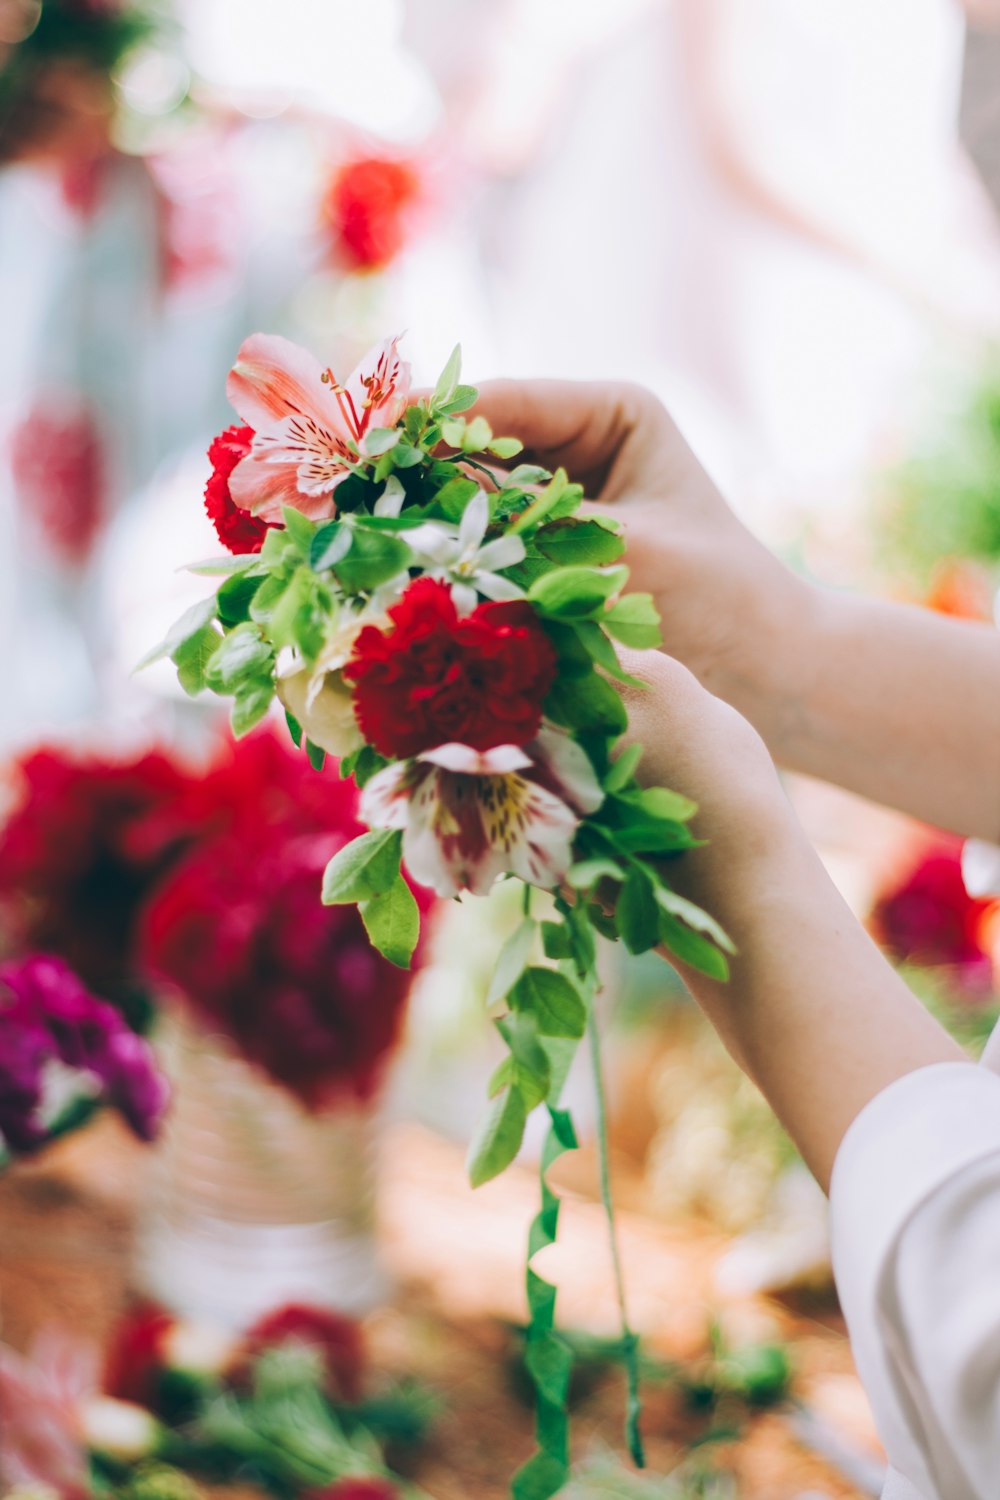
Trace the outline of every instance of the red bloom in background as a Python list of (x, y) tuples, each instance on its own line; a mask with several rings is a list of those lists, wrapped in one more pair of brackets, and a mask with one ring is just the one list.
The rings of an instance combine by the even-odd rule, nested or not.
[(104, 459), (101, 442), (93, 417), (86, 409), (65, 410), (66, 403), (51, 397), (31, 411), (13, 433), (11, 440), (12, 471), (20, 508), (30, 514), (57, 554), (70, 563), (81, 564), (89, 555), (106, 515)]
[(14, 767), (14, 805), (0, 832), (0, 909), (8, 937), (21, 947), (59, 954), (96, 993), (121, 1001), (133, 988), (131, 952), (137, 910), (178, 844), (196, 829), (203, 813), (191, 803), (193, 781), (165, 756), (156, 752), (119, 762), (45, 749), (34, 752)]
[(447, 583), (423, 577), (410, 586), (399, 603), (389, 611), (391, 630), (368, 626), (359, 635), (343, 676), (354, 684), (355, 713), (362, 732), (381, 754), (393, 759), (414, 756), (447, 743), (459, 743), (483, 751), (502, 745), (524, 746), (536, 736), (541, 724), (543, 702), (556, 676), (556, 653), (530, 605), (520, 601), (483, 604), (460, 618)]
[(205, 487), (205, 508), (223, 545), (235, 555), (260, 552), (265, 537), (273, 524), (260, 519), (235, 503), (230, 492), (230, 476), (237, 465), (250, 453), (254, 433), (251, 427), (233, 425), (213, 439), (207, 454), (214, 468)]
[(961, 869), (961, 841), (941, 840), (926, 848), (901, 883), (881, 896), (874, 908), (871, 921), (876, 938), (895, 960), (951, 968), (969, 992), (987, 995), (993, 986), (992, 960), (981, 939), (984, 915), (992, 909), (993, 902), (971, 897), (966, 890)]
[(197, 1013), (227, 1034), (245, 1057), (297, 1095), (309, 1108), (321, 1108), (340, 1097), (370, 1098), (386, 1058), (398, 1034), (411, 977), (373, 951), (354, 907), (324, 907), (319, 900), (322, 872), (331, 855), (364, 829), (355, 816), (355, 791), (332, 771), (317, 774), (304, 759), (266, 732), (234, 746), (227, 761), (209, 777), (202, 788), (223, 832), (202, 838), (157, 887), (143, 911), (140, 938), (141, 957), (148, 972), (175, 985)]
[(323, 204), (323, 216), (331, 231), (339, 258), (353, 269), (376, 270), (387, 266), (404, 247), (412, 226), (414, 211), (421, 197), (421, 179), (411, 165), (392, 157), (368, 156), (348, 162), (338, 170)]
[(328, 1486), (303, 1492), (303, 1500), (400, 1500), (401, 1491), (390, 1481), (380, 1476), (353, 1476), (343, 1478)]
[(294, 1345), (303, 1345), (318, 1352), (322, 1358), (326, 1374), (326, 1386), (331, 1398), (355, 1404), (360, 1398), (365, 1362), (365, 1349), (360, 1325), (353, 1319), (324, 1308), (292, 1303), (281, 1307), (261, 1317), (245, 1334), (238, 1371), (245, 1374), (251, 1362), (266, 1350)]
[(155, 1409), (158, 1403), (160, 1377), (166, 1362), (166, 1341), (176, 1322), (171, 1315), (155, 1304), (142, 1301), (132, 1306), (116, 1326), (105, 1359), (104, 1389), (109, 1396)]

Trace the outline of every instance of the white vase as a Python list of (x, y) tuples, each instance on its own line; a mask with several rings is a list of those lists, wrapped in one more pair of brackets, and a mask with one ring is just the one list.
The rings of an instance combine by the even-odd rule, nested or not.
[(350, 1105), (319, 1114), (308, 1112), (294, 1096), (238, 1057), (224, 1038), (211, 1035), (177, 1016), (165, 1023), (159, 1040), (163, 1062), (175, 1092), (162, 1137), (153, 1152), (146, 1201), (137, 1232), (134, 1274), (136, 1289), (182, 1317), (242, 1329), (264, 1313), (292, 1300), (360, 1315), (384, 1298), (387, 1282), (379, 1260), (375, 1225), (376, 1107)]

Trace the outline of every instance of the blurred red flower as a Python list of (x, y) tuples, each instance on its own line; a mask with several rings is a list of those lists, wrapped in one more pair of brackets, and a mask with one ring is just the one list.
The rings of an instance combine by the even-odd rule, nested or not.
[(966, 890), (961, 869), (961, 840), (936, 840), (923, 850), (903, 879), (880, 897), (872, 911), (871, 926), (878, 941), (896, 961), (909, 961), (923, 965), (949, 967), (967, 992), (987, 996), (993, 988), (992, 959), (983, 942), (984, 917), (994, 903), (971, 897)]
[(266, 1350), (300, 1344), (314, 1350), (322, 1357), (327, 1391), (332, 1399), (355, 1403), (360, 1399), (365, 1363), (365, 1352), (361, 1328), (354, 1319), (327, 1309), (303, 1304), (289, 1303), (261, 1317), (245, 1334), (236, 1376), (246, 1373), (253, 1360)]
[(302, 1500), (400, 1500), (401, 1492), (391, 1481), (380, 1476), (349, 1476), (336, 1481), (331, 1485), (303, 1492)]
[(411, 231), (415, 211), (421, 196), (421, 179), (413, 165), (394, 157), (371, 155), (348, 161), (337, 171), (323, 204), (323, 217), (331, 233), (337, 257), (353, 269), (376, 270), (386, 267), (403, 249)]
[(33, 409), (14, 431), (11, 440), (11, 465), (19, 508), (30, 517), (56, 553), (67, 562), (80, 565), (88, 557), (106, 517), (104, 459), (100, 437), (93, 417), (85, 408), (66, 409), (66, 403), (50, 397)]
[(152, 1302), (140, 1301), (133, 1305), (116, 1325), (105, 1359), (104, 1388), (107, 1394), (117, 1399), (135, 1402), (152, 1410), (158, 1405), (160, 1376), (166, 1362), (165, 1355), (166, 1341), (175, 1323), (173, 1316)]

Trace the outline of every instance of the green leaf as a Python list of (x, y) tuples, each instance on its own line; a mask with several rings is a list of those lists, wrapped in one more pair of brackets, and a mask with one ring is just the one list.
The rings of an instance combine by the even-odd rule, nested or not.
[(176, 668), (179, 681), (184, 691), (190, 696), (195, 696), (205, 688), (208, 667), (223, 638), (212, 624), (208, 624), (194, 635), (190, 636), (175, 649), (171, 658)]
[(408, 970), (419, 937), (420, 925), (419, 909), (414, 896), (405, 878), (400, 873), (394, 882), (384, 891), (359, 904), (359, 911), (373, 946), (394, 966)]
[(506, 487), (521, 488), (531, 486), (551, 480), (552, 476), (550, 471), (538, 465), (525, 463), (514, 468), (506, 478)]
[(461, 450), (463, 447), (467, 424), (464, 418), (456, 418), (443, 421), (441, 425), (441, 432), (442, 440), (448, 447)]
[(729, 966), (725, 955), (710, 940), (693, 930), (671, 914), (661, 910), (659, 922), (660, 940), (679, 960), (710, 978), (723, 982), (729, 978)]
[(467, 1171), (471, 1185), (475, 1188), (498, 1176), (514, 1160), (521, 1146), (527, 1117), (527, 1107), (523, 1096), (518, 1088), (508, 1085), (494, 1098), (487, 1115), (470, 1146), (467, 1161)]
[(602, 879), (625, 880), (625, 870), (622, 865), (609, 858), (601, 857), (593, 857), (576, 862), (570, 868), (567, 875), (567, 882), (576, 889), (589, 890)]
[(139, 671), (163, 658), (172, 656), (179, 646), (188, 639), (200, 633), (217, 615), (217, 600), (213, 595), (190, 606), (169, 629), (164, 639), (141, 659), (134, 670)]
[(454, 396), (461, 372), (461, 344), (456, 344), (449, 357), (438, 379), (431, 396), (431, 407), (438, 408)]
[(368, 745), (363, 745), (356, 754), (356, 758), (353, 768), (353, 774), (356, 785), (360, 791), (370, 779), (389, 764), (388, 760)]
[(302, 512), (291, 506), (283, 506), (282, 513), (285, 527), (288, 537), (304, 555), (308, 558), (316, 527), (315, 523), (308, 519)]
[(628, 571), (623, 565), (606, 569), (579, 567), (560, 568), (545, 575), (532, 586), (528, 597), (543, 614), (558, 618), (585, 618), (601, 611), (606, 601), (623, 587), (628, 578)]
[(507, 1068), (501, 1063), (490, 1082), (489, 1096), (493, 1097), (506, 1083), (515, 1083), (521, 1090), (529, 1109), (544, 1100), (549, 1092), (551, 1080), (551, 1065), (548, 1053), (540, 1040), (533, 1022), (530, 1018), (513, 1015), (497, 1023), (497, 1029), (511, 1052)]
[(369, 592), (404, 571), (412, 562), (413, 554), (404, 542), (394, 534), (357, 525), (354, 529), (351, 551), (334, 567), (334, 575), (347, 593)]
[(558, 961), (571, 958), (573, 953), (571, 935), (565, 922), (544, 921), (541, 925), (543, 946), (543, 950), (547, 958)]
[(353, 540), (353, 529), (338, 520), (323, 525), (316, 531), (310, 547), (309, 560), (310, 566), (316, 571), (321, 571), (335, 567), (350, 551)]
[(324, 749), (316, 745), (312, 740), (307, 738), (305, 745), (307, 757), (312, 768), (317, 771), (322, 771), (325, 764), (327, 753)]
[(473, 418), (466, 426), (461, 445), (463, 451), (470, 453), (484, 450), (491, 443), (493, 435), (491, 427), (486, 418), (480, 415)]
[[(492, 1099), (504, 1089), (511, 1088), (520, 1093), (527, 1113), (545, 1100), (549, 1089), (548, 1072), (544, 1079), (523, 1066), (515, 1057), (508, 1055), (499, 1063), (488, 1081), (487, 1097)], [(547, 1070), (548, 1058), (540, 1047)]]
[(511, 1007), (517, 1012), (532, 1015), (540, 1035), (578, 1038), (583, 1035), (586, 1024), (586, 1010), (582, 997), (571, 981), (557, 971), (533, 966), (525, 970), (512, 989), (510, 996)]
[[(540, 525), (544, 520), (552, 518), (569, 492), (580, 487), (570, 487), (566, 471), (560, 468), (554, 473), (549, 482), (528, 507), (518, 517), (512, 528), (516, 535)], [(515, 477), (522, 471), (516, 470), (508, 479), (508, 485), (517, 482)]]
[(625, 552), (625, 544), (621, 536), (611, 528), (611, 524), (594, 519), (570, 518), (550, 523), (537, 532), (535, 543), (539, 551), (551, 560), (562, 565), (598, 566), (615, 562)]
[(663, 882), (662, 877), (657, 877), (655, 884), (655, 899), (663, 910), (677, 917), (690, 928), (705, 935), (727, 954), (735, 955), (736, 949), (732, 940), (716, 919), (703, 909), (677, 893)]
[(300, 748), (302, 743), (303, 730), (301, 725), (286, 707), (285, 712), (285, 717), (290, 736), (296, 748)]
[(653, 787), (616, 794), (616, 805), (620, 808), (636, 809), (647, 817), (669, 822), (688, 822), (696, 813), (699, 807), (691, 799), (663, 787)]
[(238, 739), (250, 732), (267, 715), (274, 698), (273, 682), (269, 680), (265, 682), (252, 680), (248, 682), (241, 682), (237, 688), (230, 716), (230, 721), (233, 734)]
[(401, 855), (402, 835), (399, 830), (376, 830), (359, 836), (333, 856), (325, 868), (322, 889), (322, 902), (327, 905), (350, 904), (371, 898), (387, 890), (399, 875)]
[(480, 487), (475, 481), (461, 475), (457, 475), (446, 482), (436, 493), (433, 498), (434, 505), (439, 508), (444, 518), (452, 522), (458, 522), (464, 512), (467, 503)]
[(274, 660), (272, 648), (262, 637), (256, 626), (249, 622), (238, 626), (226, 636), (214, 654), (205, 674), (208, 685), (220, 693), (235, 693), (245, 681), (257, 685), (272, 679)]
[(184, 565), (183, 569), (177, 570), (188, 572), (197, 576), (229, 576), (237, 574), (257, 565), (258, 561), (257, 555), (242, 554), (206, 559)]
[(490, 1011), (506, 998), (527, 965), (536, 936), (537, 924), (533, 919), (526, 917), (505, 942), (500, 951), (486, 998), (486, 1006)]
[(547, 715), (558, 723), (572, 730), (600, 732), (610, 736), (617, 736), (627, 728), (628, 720), (624, 704), (609, 681), (592, 671), (582, 676), (565, 676), (558, 679), (549, 694), (545, 706)]
[(508, 459), (523, 451), (524, 444), (517, 438), (500, 436), (492, 439), (488, 444), (488, 451), (502, 460)]
[(602, 622), (607, 631), (623, 644), (636, 649), (658, 648), (662, 643), (661, 622), (651, 595), (640, 593), (623, 595), (605, 615)]
[(658, 941), (659, 911), (652, 881), (641, 869), (631, 866), (619, 894), (615, 909), (615, 917), (619, 933), (627, 950), (634, 955), (643, 953), (654, 947)]
[(639, 745), (631, 745), (616, 758), (604, 779), (604, 788), (607, 793), (615, 793), (623, 790), (631, 783), (643, 753), (643, 748)]
[(414, 467), (424, 461), (426, 454), (421, 447), (411, 445), (401, 441), (391, 450), (391, 454), (386, 456), (391, 457), (393, 467), (397, 469), (404, 469)]
[(443, 415), (449, 415), (461, 413), (473, 406), (478, 398), (478, 388), (467, 384), (458, 384), (452, 397), (438, 408), (439, 412)]
[(223, 625), (231, 628), (249, 619), (251, 603), (264, 582), (263, 576), (242, 572), (229, 577), (220, 586), (217, 594), (218, 616)]
[(599, 665), (615, 680), (634, 687), (645, 688), (646, 684), (626, 672), (621, 666), (615, 649), (599, 624), (593, 620), (577, 620), (573, 627), (578, 637), (591, 659)]
[(370, 457), (377, 457), (393, 449), (401, 441), (402, 433), (398, 428), (373, 428), (367, 434), (364, 440), (364, 451)]

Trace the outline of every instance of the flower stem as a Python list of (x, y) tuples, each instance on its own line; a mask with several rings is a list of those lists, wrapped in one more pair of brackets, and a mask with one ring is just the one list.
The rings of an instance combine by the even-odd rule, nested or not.
[(622, 1335), (622, 1352), (627, 1384), (626, 1440), (632, 1460), (638, 1468), (645, 1468), (645, 1456), (639, 1424), (641, 1413), (639, 1390), (638, 1338), (628, 1320), (624, 1281), (611, 1187), (606, 1103), (599, 1036), (596, 1019), (594, 998), (591, 999), (587, 1029), (597, 1109), (597, 1135), (601, 1199), (606, 1217)]

